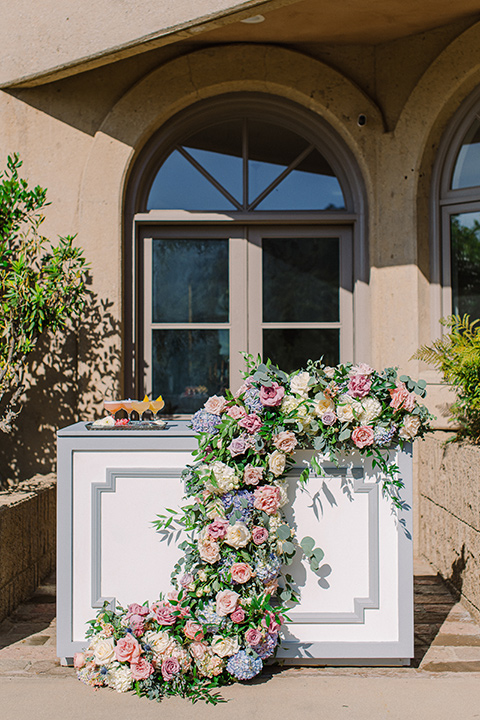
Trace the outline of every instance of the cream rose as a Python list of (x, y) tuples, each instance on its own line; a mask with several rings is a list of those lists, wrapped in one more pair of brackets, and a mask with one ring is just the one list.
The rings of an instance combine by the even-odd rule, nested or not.
[(220, 547), (218, 543), (213, 539), (208, 536), (198, 541), (198, 548), (201, 559), (205, 562), (212, 564), (217, 562), (220, 558)]
[(95, 662), (99, 665), (103, 665), (108, 666), (115, 658), (115, 647), (113, 637), (108, 637), (110, 638), (101, 639), (96, 643), (94, 652), (94, 656)]
[(275, 450), (268, 458), (268, 466), (270, 471), (276, 476), (280, 476), (284, 472), (285, 468), (286, 458), (285, 454), (277, 450)]
[(171, 637), (167, 631), (147, 631), (144, 636), (143, 641), (144, 644), (148, 644), (156, 655), (160, 656), (164, 654), (170, 654), (176, 646), (175, 640)]
[(420, 428), (421, 422), (419, 417), (415, 415), (407, 415), (401, 428), (399, 432), (399, 436), (404, 439), (413, 439), (417, 435)]
[(303, 372), (294, 376), (291, 380), (290, 385), (292, 392), (305, 397), (308, 393), (308, 385), (310, 378), (309, 372)]
[(234, 525), (230, 525), (225, 538), (225, 542), (232, 547), (238, 549), (247, 545), (251, 537), (251, 534), (247, 526), (242, 521), (237, 521)]
[(208, 399), (204, 405), (205, 410), (210, 413), (214, 414), (219, 415), (223, 412), (226, 406), (227, 401), (224, 397), (215, 395)]
[(211, 646), (211, 650), (217, 655), (222, 658), (233, 655), (239, 651), (239, 644), (236, 638), (232, 637), (223, 637), (218, 635), (214, 635), (212, 639)]
[(336, 412), (338, 419), (342, 422), (347, 423), (352, 422), (355, 418), (354, 409), (356, 410), (360, 407), (357, 401), (347, 395), (343, 395), (338, 398), (338, 403), (336, 407)]
[(321, 396), (316, 402), (314, 406), (314, 412), (317, 416), (321, 416), (328, 411), (335, 411), (335, 405), (331, 398), (324, 395)]
[(255, 466), (249, 465), (245, 466), (243, 478), (246, 485), (257, 485), (263, 478), (263, 468)]

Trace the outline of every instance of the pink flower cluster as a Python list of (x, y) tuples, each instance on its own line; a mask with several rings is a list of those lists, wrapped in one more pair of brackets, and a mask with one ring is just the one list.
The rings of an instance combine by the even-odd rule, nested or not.
[(266, 485), (265, 486), (257, 487), (254, 492), (254, 507), (259, 510), (263, 511), (269, 515), (274, 514), (279, 509), (281, 501), (281, 495), (279, 487)]
[(414, 393), (409, 392), (403, 382), (397, 382), (395, 390), (390, 390), (391, 399), (390, 406), (396, 410), (403, 409), (410, 413), (414, 409), (416, 401)]

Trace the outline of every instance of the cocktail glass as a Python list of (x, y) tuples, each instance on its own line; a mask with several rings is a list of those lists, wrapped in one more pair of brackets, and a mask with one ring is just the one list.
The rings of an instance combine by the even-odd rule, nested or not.
[(142, 419), (143, 413), (149, 409), (150, 405), (150, 401), (146, 400), (147, 401), (132, 400), (131, 403), (132, 409), (138, 413), (140, 422)]
[(149, 407), (153, 414), (155, 420), (158, 413), (162, 410), (165, 405), (165, 403), (161, 395), (155, 400), (153, 402), (153, 400), (149, 402)]
[(130, 399), (126, 400), (122, 400), (121, 402), (121, 406), (125, 411), (126, 412), (128, 417), (128, 421), (130, 421), (131, 417), (131, 413), (133, 409), (132, 403), (135, 402)]
[(121, 400), (104, 400), (103, 404), (106, 411), (115, 417), (116, 412), (117, 412), (123, 408), (123, 404)]

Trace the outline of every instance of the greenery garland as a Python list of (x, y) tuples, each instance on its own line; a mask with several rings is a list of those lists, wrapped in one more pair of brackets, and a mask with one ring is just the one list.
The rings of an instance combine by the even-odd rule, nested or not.
[[(383, 487), (397, 507), (401, 507), (399, 469), (391, 460), (390, 450), (427, 433), (431, 415), (416, 399), (425, 396), (425, 382), (398, 375), (395, 367), (378, 372), (364, 364), (327, 367), (320, 361), (308, 361), (307, 368), (290, 374), (246, 355), (247, 369), (244, 383), (237, 393), (211, 397), (191, 421), (199, 442), (194, 464), (184, 471), (186, 482), (185, 506), (157, 517), (156, 526), (164, 535), (182, 528), (189, 536), (180, 546), (184, 554), (172, 573), (173, 590), (153, 603), (131, 604), (126, 608), (104, 609), (90, 623), (88, 648), (73, 659), (80, 679), (91, 686), (108, 686), (120, 692), (130, 690), (154, 700), (173, 694), (214, 703), (221, 701), (217, 688), (235, 681), (249, 680), (261, 671), (265, 659), (275, 654), (287, 607), (299, 601), (290, 574), (282, 569), (291, 564), (300, 547), (314, 570), (318, 569), (324, 553), (309, 536), (298, 542), (281, 509), (287, 504), (288, 473), (296, 450), (311, 447), (336, 462), (339, 455), (357, 451), (370, 458), (382, 475)], [(313, 457), (311, 467), (321, 474), (320, 458)], [(307, 483), (310, 467), (302, 472), (300, 482)]]

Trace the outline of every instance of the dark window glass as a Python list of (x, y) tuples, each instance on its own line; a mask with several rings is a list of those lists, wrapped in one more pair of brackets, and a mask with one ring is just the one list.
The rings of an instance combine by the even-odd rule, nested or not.
[(207, 210), (228, 211), (237, 208), (176, 149), (162, 165), (157, 174), (150, 190), (147, 203), (147, 210), (158, 209), (179, 209), (195, 211)]
[(291, 372), (296, 369), (305, 367), (308, 358), (315, 359), (323, 357), (325, 363), (332, 365), (339, 363), (339, 330), (335, 329), (264, 329), (263, 334), (263, 360), (270, 358), (274, 364), (287, 372)]
[(229, 316), (228, 240), (191, 239), (154, 239), (152, 243), (152, 321), (160, 323), (173, 323), (228, 322)]
[(264, 238), (262, 242), (263, 252), (262, 270), (263, 280), (263, 322), (330, 322), (339, 320), (339, 238)]
[(473, 318), (480, 318), (480, 212), (470, 212), (451, 216), (452, 299), (453, 313), (462, 315), (466, 313)]
[(229, 330), (152, 330), (152, 358), (153, 396), (162, 395), (166, 403), (165, 413), (192, 413), (202, 407), (210, 395), (223, 393), (229, 386)]
[(452, 189), (456, 189), (476, 186), (480, 186), (480, 120), (476, 119), (471, 126), (464, 139), (456, 160), (452, 180)]

